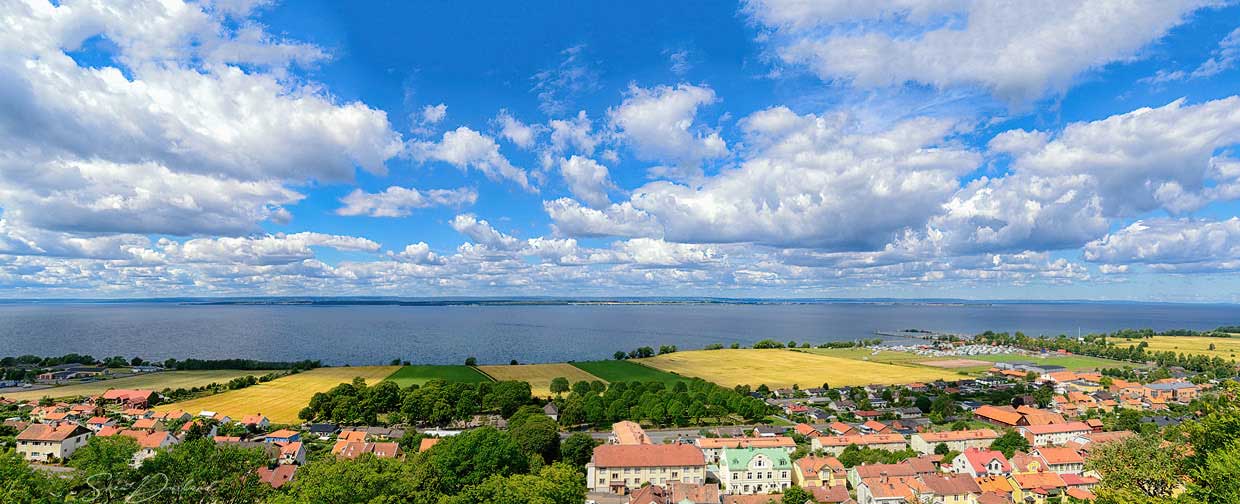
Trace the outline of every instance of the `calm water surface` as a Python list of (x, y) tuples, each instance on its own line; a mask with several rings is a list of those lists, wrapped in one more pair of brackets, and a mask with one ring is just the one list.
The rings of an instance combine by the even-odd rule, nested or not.
[(377, 364), (397, 358), (419, 363), (459, 363), (472, 354), (482, 363), (547, 362), (609, 358), (615, 350), (674, 343), (684, 350), (714, 343), (751, 343), (765, 338), (817, 342), (873, 337), (872, 332), (913, 328), (962, 333), (1020, 330), (1033, 335), (1102, 331), (1136, 327), (1205, 329), (1240, 323), (1240, 306), (1214, 305), (1094, 304), (1033, 304), (955, 305), (899, 304), (702, 305), (416, 306), (179, 305), (167, 303), (131, 303), (123, 304), (0, 304), (0, 356), (25, 354), (54, 355), (75, 352), (101, 357), (115, 355), (152, 359), (179, 358), (250, 358), (262, 360), (318, 359), (330, 364)]

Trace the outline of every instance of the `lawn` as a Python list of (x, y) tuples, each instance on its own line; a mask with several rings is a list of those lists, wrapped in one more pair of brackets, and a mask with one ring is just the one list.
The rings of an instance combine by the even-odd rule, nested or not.
[(524, 381), (530, 384), (532, 392), (535, 396), (549, 397), (553, 395), (550, 391), (550, 382), (557, 377), (566, 377), (570, 384), (579, 381), (590, 381), (597, 380), (606, 381), (579, 368), (567, 363), (549, 364), (509, 365), (479, 366), (478, 369), (497, 381)]
[(713, 350), (677, 352), (641, 360), (645, 365), (686, 376), (695, 376), (729, 387), (741, 384), (756, 386), (765, 384), (769, 387), (788, 387), (794, 384), (807, 388), (820, 386), (825, 383), (833, 386), (874, 384), (894, 384), (930, 381), (942, 378), (948, 380), (961, 379), (961, 374), (948, 370), (926, 367), (862, 361), (856, 359), (823, 355), (807, 352), (774, 349), (768, 350), (748, 349)]
[[(1235, 360), (1240, 353), (1240, 337), (1227, 338), (1176, 336), (1157, 336), (1152, 338), (1128, 341), (1119, 339), (1109, 339), (1119, 345), (1134, 346), (1141, 342), (1148, 342), (1147, 351), (1173, 351), (1179, 353), (1205, 355), (1211, 357), (1219, 357), (1228, 361)], [(1209, 349), (1211, 343), (1216, 347), (1213, 351)]]
[(39, 399), (45, 396), (59, 398), (101, 394), (107, 390), (116, 388), (129, 389), (150, 389), (158, 391), (168, 388), (188, 388), (216, 383), (223, 384), (234, 378), (250, 375), (258, 377), (271, 372), (262, 370), (196, 370), (194, 371), (169, 371), (137, 375), (43, 389), (0, 394), (9, 399), (20, 400)]
[(431, 380), (438, 379), (450, 382), (473, 383), (492, 381), (489, 377), (471, 367), (462, 365), (406, 365), (387, 378), (387, 381), (395, 382), (403, 388), (413, 384), (421, 385)]
[(633, 381), (646, 382), (662, 382), (670, 385), (687, 379), (683, 377), (647, 366), (626, 360), (608, 360), (598, 361), (573, 362), (572, 365), (585, 371), (607, 382), (629, 382)]
[(165, 411), (173, 409), (182, 409), (195, 414), (201, 410), (215, 411), (237, 419), (245, 415), (260, 413), (268, 417), (274, 423), (296, 423), (300, 421), (297, 416), (299, 411), (308, 405), (311, 398), (315, 393), (325, 391), (343, 382), (350, 382), (355, 377), (363, 377), (370, 385), (379, 382), (390, 376), (398, 370), (399, 366), (369, 366), (365, 367), (337, 367), (319, 368), (280, 378), (241, 389), (181, 402), (157, 406), (156, 411)]

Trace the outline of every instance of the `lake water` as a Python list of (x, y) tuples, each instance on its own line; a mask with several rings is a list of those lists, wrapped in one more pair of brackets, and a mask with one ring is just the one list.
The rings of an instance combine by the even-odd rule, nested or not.
[(617, 350), (674, 343), (683, 350), (715, 343), (751, 343), (765, 338), (815, 343), (873, 337), (873, 332), (914, 328), (957, 333), (1021, 330), (1030, 335), (1106, 331), (1137, 327), (1206, 329), (1240, 323), (1240, 305), (1104, 304), (981, 304), (843, 303), (754, 305), (720, 304), (449, 306), (183, 305), (168, 303), (81, 304), (0, 304), (0, 355), (85, 353), (98, 357), (117, 355), (150, 359), (181, 358), (249, 358), (261, 360), (319, 359), (329, 364), (379, 364), (398, 358), (418, 363), (460, 363), (468, 356), (476, 356), (481, 363), (548, 362), (609, 358)]

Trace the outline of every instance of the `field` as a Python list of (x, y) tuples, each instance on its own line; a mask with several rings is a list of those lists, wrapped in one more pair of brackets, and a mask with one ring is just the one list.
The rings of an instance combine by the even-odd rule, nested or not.
[(117, 388), (162, 390), (166, 388), (188, 388), (216, 383), (223, 384), (234, 378), (250, 375), (258, 377), (271, 372), (262, 370), (203, 370), (201, 371), (169, 371), (145, 374), (78, 384), (74, 384), (57, 387), (0, 394), (0, 396), (16, 400), (40, 399), (45, 396), (57, 398), (100, 394), (109, 389)]
[(397, 371), (399, 366), (369, 366), (365, 367), (334, 367), (314, 369), (245, 388), (181, 402), (156, 406), (157, 411), (183, 409), (194, 414), (203, 410), (214, 411), (236, 418), (246, 415), (260, 413), (265, 415), (274, 423), (298, 423), (298, 411), (308, 405), (313, 394), (327, 390), (343, 382), (350, 382), (355, 376), (363, 377), (370, 385), (381, 381)]
[(724, 349), (720, 350), (678, 352), (641, 360), (647, 365), (686, 376), (695, 376), (729, 387), (741, 384), (756, 386), (765, 384), (769, 387), (788, 387), (795, 384), (805, 387), (818, 387), (825, 383), (831, 386), (856, 385), (875, 383), (894, 384), (931, 381), (941, 378), (951, 380), (963, 377), (957, 372), (923, 366), (897, 365), (787, 350)]
[(1054, 356), (1043, 358), (1031, 355), (1007, 354), (933, 357), (898, 351), (882, 351), (875, 353), (872, 349), (862, 348), (848, 349), (804, 349), (803, 351), (821, 355), (916, 367), (946, 367), (935, 366), (935, 362), (963, 361), (965, 360), (978, 361), (973, 365), (965, 365), (961, 362), (955, 367), (951, 367), (951, 371), (973, 374), (981, 373), (992, 367), (991, 363), (1002, 362), (1025, 361), (1041, 364), (1062, 366), (1073, 371), (1106, 368), (1139, 367), (1139, 364), (1080, 355)]
[[(1240, 337), (1226, 338), (1204, 337), (1170, 336), (1157, 336), (1149, 339), (1132, 340), (1128, 346), (1134, 346), (1141, 342), (1148, 342), (1147, 351), (1173, 351), (1179, 353), (1205, 355), (1211, 357), (1219, 357), (1228, 361), (1235, 359), (1240, 355)], [(1116, 339), (1112, 340), (1121, 346), (1127, 342)], [(1213, 351), (1209, 349), (1211, 343), (1216, 347)]]
[(533, 395), (543, 397), (549, 397), (553, 395), (549, 389), (551, 380), (557, 377), (565, 377), (570, 382), (600, 380), (600, 378), (567, 363), (549, 364), (509, 365), (479, 366), (478, 369), (497, 381), (524, 381), (530, 384)]
[(941, 360), (929, 360), (917, 362), (919, 365), (934, 367), (950, 369), (969, 368), (982, 367), (980, 366), (991, 367), (991, 362), (968, 359), (943, 359)]
[(491, 381), (489, 377), (471, 367), (462, 365), (406, 365), (387, 378), (387, 381), (395, 382), (403, 388), (413, 384), (421, 385), (433, 379), (440, 379), (450, 382), (475, 383)]
[(628, 382), (632, 381), (647, 382), (662, 382), (670, 385), (680, 381), (686, 381), (684, 377), (625, 360), (609, 360), (605, 361), (597, 361), (575, 362), (570, 364), (607, 382)]

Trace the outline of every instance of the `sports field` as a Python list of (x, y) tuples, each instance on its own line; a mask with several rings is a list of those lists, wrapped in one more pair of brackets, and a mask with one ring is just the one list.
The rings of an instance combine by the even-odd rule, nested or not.
[(729, 387), (739, 384), (747, 384), (755, 387), (762, 384), (772, 387), (789, 387), (794, 384), (807, 388), (820, 386), (825, 383), (831, 386), (856, 385), (875, 383), (893, 384), (932, 381), (940, 378), (950, 380), (962, 378), (960, 374), (952, 371), (922, 366), (899, 365), (820, 355), (814, 353), (774, 349), (724, 349), (720, 350), (675, 352), (641, 360), (644, 364), (686, 376), (695, 376)]
[(550, 382), (557, 377), (566, 377), (570, 384), (579, 381), (589, 381), (602, 379), (583, 370), (566, 363), (548, 364), (510, 365), (479, 366), (478, 369), (497, 381), (524, 381), (530, 384), (533, 395), (543, 397), (551, 397)]
[(241, 389), (181, 402), (156, 406), (157, 411), (180, 409), (193, 413), (205, 410), (218, 412), (236, 418), (246, 415), (260, 413), (268, 417), (274, 423), (296, 423), (300, 421), (297, 416), (299, 411), (308, 405), (314, 393), (326, 391), (340, 383), (352, 381), (354, 377), (363, 377), (369, 385), (379, 382), (396, 372), (400, 366), (369, 366), (365, 367), (337, 367), (319, 368), (280, 378)]
[(626, 360), (607, 360), (598, 361), (573, 362), (572, 365), (585, 371), (607, 382), (629, 382), (633, 381), (646, 382), (662, 382), (670, 385), (679, 381), (686, 381), (685, 377), (680, 376)]
[(474, 383), (492, 381), (489, 377), (471, 367), (462, 365), (406, 365), (387, 378), (387, 381), (395, 382), (403, 388), (413, 384), (421, 385), (431, 380), (438, 379), (451, 382)]
[(199, 371), (168, 371), (129, 376), (86, 383), (68, 385), (57, 387), (0, 394), (6, 398), (17, 400), (39, 399), (46, 396), (55, 398), (70, 397), (101, 394), (107, 390), (116, 388), (123, 389), (148, 389), (160, 391), (166, 388), (188, 388), (216, 383), (223, 384), (234, 378), (252, 375), (257, 378), (270, 372), (263, 370), (203, 370)]
[[(1134, 346), (1141, 342), (1148, 343), (1147, 351), (1173, 351), (1179, 353), (1205, 355), (1211, 357), (1219, 357), (1228, 361), (1236, 359), (1240, 356), (1240, 337), (1225, 338), (1186, 336), (1156, 336), (1148, 339), (1132, 340), (1130, 344), (1124, 340), (1116, 339), (1109, 340), (1121, 345)], [(1214, 350), (1210, 350), (1210, 345), (1214, 345)]]

